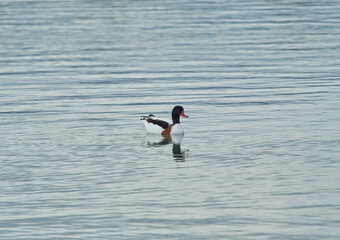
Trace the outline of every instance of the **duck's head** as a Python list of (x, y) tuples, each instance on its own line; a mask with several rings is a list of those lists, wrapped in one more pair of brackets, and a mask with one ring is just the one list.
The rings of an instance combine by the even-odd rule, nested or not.
[(175, 106), (172, 111), (172, 114), (173, 124), (179, 123), (180, 122), (179, 119), (180, 116), (186, 118), (190, 117), (184, 113), (184, 108), (181, 106)]

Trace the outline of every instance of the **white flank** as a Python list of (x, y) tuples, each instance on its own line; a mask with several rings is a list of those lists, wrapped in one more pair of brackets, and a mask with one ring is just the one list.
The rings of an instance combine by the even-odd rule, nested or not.
[[(161, 134), (164, 130), (163, 128), (158, 125), (152, 123), (148, 123), (147, 120), (143, 120), (143, 122), (145, 126), (147, 133), (152, 134)], [(169, 123), (171, 121), (167, 120), (161, 119), (153, 117), (151, 117), (151, 119), (164, 121)]]

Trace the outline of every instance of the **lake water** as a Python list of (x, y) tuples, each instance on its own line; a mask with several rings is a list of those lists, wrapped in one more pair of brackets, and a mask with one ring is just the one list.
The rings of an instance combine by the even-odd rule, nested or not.
[[(159, 0), (141, 1), (89, 1), (73, 0), (67, 1), (1, 0), (0, 8), (0, 238), (4, 240), (35, 239), (296, 239), (339, 239), (340, 235), (340, 110), (340, 0), (230, 1)], [(151, 113), (166, 118), (170, 116), (171, 109), (180, 103), (191, 118), (181, 120), (185, 132), (184, 139), (164, 139), (159, 136), (147, 136), (139, 116)]]

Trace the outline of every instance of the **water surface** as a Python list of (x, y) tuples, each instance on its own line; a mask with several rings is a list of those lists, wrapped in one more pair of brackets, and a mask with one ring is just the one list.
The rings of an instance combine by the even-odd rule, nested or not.
[[(0, 4), (0, 195), (0, 239), (292, 239), (338, 239), (340, 234), (339, 174), (340, 138), (340, 78), (340, 5), (339, 1), (199, 1), (187, 0), (175, 1), (15, 1), (3, 0)], [(173, 106), (181, 104), (190, 118), (181, 121), (186, 133), (183, 139), (165, 139), (147, 135), (139, 116), (151, 113), (167, 119)]]

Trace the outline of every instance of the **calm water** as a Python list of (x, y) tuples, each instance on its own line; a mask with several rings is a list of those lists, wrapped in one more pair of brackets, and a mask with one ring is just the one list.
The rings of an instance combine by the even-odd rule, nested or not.
[[(340, 0), (323, 1), (264, 1), (197, 1), (191, 0), (169, 1), (158, 0), (142, 1), (34, 1), (1, 0), (0, 8), (0, 239), (248, 239), (340, 239), (340, 158)], [(182, 104), (190, 118), (181, 121), (186, 133), (183, 139), (164, 139), (146, 134), (139, 115), (152, 113), (166, 118), (175, 104)]]

